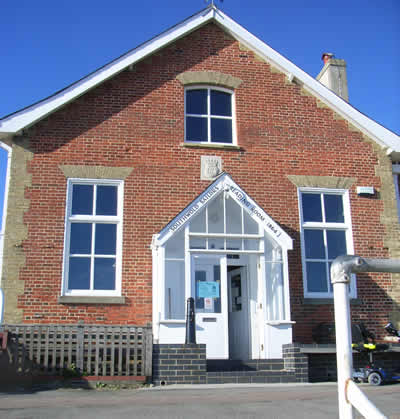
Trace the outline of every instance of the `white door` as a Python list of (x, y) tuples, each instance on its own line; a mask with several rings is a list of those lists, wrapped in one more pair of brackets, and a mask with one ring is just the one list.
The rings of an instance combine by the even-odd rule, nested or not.
[(226, 256), (192, 255), (192, 294), (195, 300), (196, 324), (196, 339), (197, 343), (206, 344), (206, 354), (208, 359), (229, 359), (227, 291), (227, 281)]
[(229, 307), (229, 344), (230, 358), (244, 360), (249, 359), (250, 355), (249, 346), (249, 327), (250, 327), (248, 303), (248, 290), (247, 271), (245, 267), (240, 267), (228, 272)]

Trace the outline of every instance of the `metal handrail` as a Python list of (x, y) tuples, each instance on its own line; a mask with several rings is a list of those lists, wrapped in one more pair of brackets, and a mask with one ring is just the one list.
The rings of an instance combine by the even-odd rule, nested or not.
[(339, 414), (340, 419), (353, 419), (353, 406), (368, 419), (369, 418), (373, 419), (386, 418), (369, 400), (366, 396), (357, 386), (352, 380), (353, 363), (352, 360), (352, 346), (349, 293), (349, 286), (351, 273), (368, 272), (381, 272), (400, 273), (400, 260), (392, 259), (368, 259), (357, 256), (345, 255), (339, 257), (334, 260), (331, 266), (331, 281), (333, 285), (335, 318), (337, 358), (338, 392)]

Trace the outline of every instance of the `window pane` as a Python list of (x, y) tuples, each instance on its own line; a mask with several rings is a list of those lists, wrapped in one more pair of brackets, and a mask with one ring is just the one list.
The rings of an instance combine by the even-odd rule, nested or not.
[(325, 259), (325, 251), (323, 234), (323, 230), (315, 230), (306, 229), (304, 232), (305, 248), (306, 258), (310, 259)]
[(232, 143), (232, 119), (225, 119), (211, 118), (211, 141), (213, 142)]
[(207, 118), (195, 117), (186, 117), (186, 141), (208, 141), (207, 128)]
[(116, 224), (95, 224), (95, 254), (114, 255), (116, 254)]
[(185, 319), (185, 288), (184, 261), (165, 261), (165, 319)]
[(259, 250), (259, 246), (260, 240), (258, 239), (245, 239), (244, 242), (244, 250)]
[(71, 257), (69, 261), (69, 270), (68, 289), (73, 290), (73, 289), (80, 290), (86, 290), (90, 289), (90, 258), (83, 258)]
[(259, 232), (259, 230), (257, 222), (254, 221), (246, 211), (243, 212), (244, 218), (244, 234), (258, 234)]
[(206, 239), (204, 238), (199, 238), (194, 237), (190, 238), (190, 245), (189, 243), (190, 249), (206, 249)]
[(242, 240), (240, 239), (227, 239), (226, 242), (226, 249), (229, 250), (242, 250)]
[(184, 258), (184, 229), (183, 229), (177, 233), (172, 237), (170, 238), (166, 244), (165, 249), (165, 257), (168, 258)]
[(242, 222), (241, 209), (239, 205), (231, 198), (225, 200), (226, 210), (226, 232), (229, 234), (242, 234)]
[(307, 276), (307, 286), (308, 292), (327, 292), (327, 283), (326, 264), (321, 262), (306, 262)]
[(225, 243), (224, 244), (224, 239), (210, 238), (208, 240), (208, 249), (214, 250), (217, 249), (224, 249)]
[(343, 199), (342, 195), (334, 195), (328, 194), (324, 196), (324, 204), (325, 208), (326, 222), (344, 222), (344, 218)]
[(232, 116), (231, 99), (231, 94), (225, 92), (212, 90), (211, 93), (211, 115), (226, 116)]
[(70, 254), (91, 254), (92, 227), (92, 224), (88, 223), (72, 223), (71, 226), (70, 252)]
[(117, 186), (110, 186), (98, 185), (97, 188), (96, 211), (96, 215), (108, 215), (110, 216), (117, 215)]
[(303, 216), (304, 222), (322, 222), (322, 217), (321, 198), (320, 194), (302, 193), (302, 202)]
[(202, 210), (199, 214), (194, 217), (190, 223), (190, 232), (206, 233), (206, 211)]
[(328, 259), (333, 259), (341, 255), (347, 254), (346, 241), (345, 231), (327, 230)]
[(221, 194), (211, 202), (208, 207), (208, 233), (224, 233), (224, 214), (223, 201), (225, 195)]
[(85, 215), (93, 215), (93, 185), (73, 185), (72, 202), (72, 215), (78, 214)]
[(207, 114), (207, 89), (197, 89), (193, 90), (186, 90), (186, 114)]
[(94, 273), (94, 290), (115, 290), (115, 272), (116, 258), (95, 258)]

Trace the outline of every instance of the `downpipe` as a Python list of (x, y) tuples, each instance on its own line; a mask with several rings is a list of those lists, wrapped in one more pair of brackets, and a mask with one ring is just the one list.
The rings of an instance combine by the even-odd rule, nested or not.
[[(364, 403), (364, 406), (373, 406), (369, 400), (360, 389), (356, 386), (352, 380), (353, 367), (351, 325), (350, 312), (349, 289), (350, 279), (352, 273), (368, 272), (381, 272), (400, 273), (400, 260), (388, 259), (368, 259), (357, 256), (346, 255), (337, 257), (332, 263), (331, 268), (331, 281), (333, 285), (336, 339), (338, 389), (339, 419), (353, 419), (353, 403), (357, 408)], [(375, 406), (374, 409), (367, 407), (367, 412), (362, 412), (366, 418), (386, 418)]]

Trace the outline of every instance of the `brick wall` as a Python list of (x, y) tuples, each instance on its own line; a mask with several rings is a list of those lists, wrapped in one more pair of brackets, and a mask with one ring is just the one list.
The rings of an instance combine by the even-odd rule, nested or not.
[[(333, 305), (304, 304), (301, 265), (297, 189), (287, 176), (328, 176), (355, 178), (350, 194), (355, 252), (366, 257), (389, 257), (396, 240), (385, 241), (388, 234), (394, 234), (387, 221), (381, 221), (386, 204), (379, 192), (384, 189), (382, 178), (391, 169), (389, 160), (373, 143), (296, 84), (286, 80), (285, 76), (225, 34), (215, 24), (209, 24), (137, 64), (132, 71), (125, 71), (61, 109), (29, 130), (15, 147), (22, 147), (29, 155), (23, 162), (14, 160), (12, 165), (18, 165), (21, 178), (30, 178), (23, 186), (24, 194), (10, 196), (9, 205), (23, 199), (23, 233), (17, 243), (11, 226), (6, 234), (5, 267), (7, 288), (18, 290), (16, 317), (25, 322), (68, 323), (80, 320), (90, 323), (146, 324), (151, 321), (152, 305), (152, 262), (150, 246), (152, 235), (156, 233), (207, 186), (208, 182), (200, 180), (200, 160), (202, 155), (221, 156), (224, 169), (265, 211), (283, 227), (294, 240), (294, 250), (289, 252), (289, 266), (291, 301), (295, 341), (310, 342), (311, 329), (319, 322), (333, 320)], [(125, 303), (121, 305), (83, 304), (59, 304), (57, 300), (61, 290), (66, 186), (66, 178), (61, 169), (62, 165), (80, 165), (133, 168), (125, 182), (122, 287)], [(239, 149), (188, 147), (184, 145), (184, 87), (176, 78), (182, 72), (212, 70), (238, 77), (242, 82), (235, 91), (237, 128)], [(364, 274), (358, 280), (359, 297), (364, 303), (352, 309), (353, 317), (378, 333), (386, 322), (389, 312), (399, 310), (390, 297), (394, 287), (389, 274)], [(357, 197), (355, 189), (357, 185), (374, 186), (379, 194), (373, 199)], [(22, 188), (18, 178), (14, 178), (13, 191)], [(16, 268), (7, 277), (7, 266)]]

